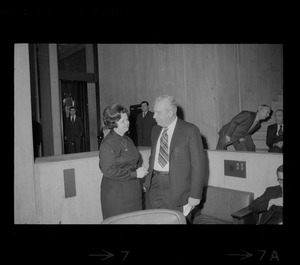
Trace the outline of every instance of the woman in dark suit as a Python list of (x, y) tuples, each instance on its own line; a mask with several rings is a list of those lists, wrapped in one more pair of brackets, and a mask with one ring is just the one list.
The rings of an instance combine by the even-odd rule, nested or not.
[(140, 179), (144, 177), (147, 173), (146, 168), (140, 167), (142, 160), (140, 155), (132, 140), (124, 134), (129, 130), (128, 112), (126, 108), (118, 104), (112, 104), (104, 109), (103, 116), (104, 125), (110, 129), (110, 131), (106, 137), (102, 140), (99, 152), (99, 165), (103, 174), (103, 178), (101, 184), (101, 203), (103, 219), (105, 219), (111, 216), (133, 211), (142, 210), (142, 189)]

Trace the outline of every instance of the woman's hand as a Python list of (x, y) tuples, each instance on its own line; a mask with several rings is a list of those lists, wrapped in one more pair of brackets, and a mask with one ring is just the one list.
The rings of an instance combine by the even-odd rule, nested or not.
[(148, 172), (146, 168), (144, 167), (140, 167), (136, 170), (137, 174), (137, 178), (143, 178), (146, 174), (147, 176)]

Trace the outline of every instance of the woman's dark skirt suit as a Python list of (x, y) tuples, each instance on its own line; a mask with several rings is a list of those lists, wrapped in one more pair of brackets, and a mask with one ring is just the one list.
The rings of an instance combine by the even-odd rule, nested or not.
[(142, 210), (142, 192), (141, 181), (137, 178), (137, 174), (136, 170), (140, 165), (142, 163), (140, 155), (132, 140), (127, 135), (121, 136), (112, 129), (107, 136), (102, 140), (99, 153), (99, 159), (100, 157), (99, 165), (103, 175), (101, 186), (101, 203), (103, 219), (116, 215), (128, 212)]

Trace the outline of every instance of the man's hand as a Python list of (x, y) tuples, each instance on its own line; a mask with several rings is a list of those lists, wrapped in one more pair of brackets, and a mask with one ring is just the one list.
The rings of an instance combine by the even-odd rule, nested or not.
[(240, 137), (239, 142), (241, 142), (245, 141), (245, 138), (241, 138)]
[(269, 210), (272, 205), (281, 206), (283, 207), (283, 197), (277, 197), (279, 198), (271, 199), (269, 200), (268, 209)]
[(137, 178), (142, 178), (146, 175), (148, 174), (148, 170), (144, 167), (140, 167), (136, 170), (137, 174)]
[(226, 134), (225, 139), (226, 143), (230, 141), (231, 140), (230, 136), (227, 136)]
[(189, 204), (187, 204), (183, 206), (183, 212), (184, 216), (187, 216), (190, 212), (195, 206), (193, 206), (188, 203)]
[(273, 145), (280, 147), (278, 148), (281, 148), (283, 147), (283, 141), (280, 141), (277, 143)]
[(186, 217), (190, 212), (190, 211), (194, 209), (196, 205), (198, 205), (200, 203), (200, 199), (196, 199), (196, 198), (189, 197), (188, 199), (188, 203), (187, 204), (183, 206), (183, 213)]

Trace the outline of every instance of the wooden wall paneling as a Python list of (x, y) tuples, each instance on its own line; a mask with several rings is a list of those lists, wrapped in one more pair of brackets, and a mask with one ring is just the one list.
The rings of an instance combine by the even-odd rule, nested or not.
[(112, 55), (110, 51), (112, 49), (110, 44), (98, 44), (98, 54), (99, 74), (99, 86), (100, 106), (100, 112), (101, 116), (102, 116), (104, 108), (113, 102), (114, 95), (113, 84), (113, 78), (108, 78), (113, 75), (112, 61), (111, 56), (112, 58)]
[(138, 66), (137, 79), (137, 85), (139, 94), (138, 101), (139, 104), (143, 100), (147, 100), (150, 106), (149, 107), (152, 112), (153, 110), (154, 100), (158, 94), (160, 94), (158, 87), (158, 77), (160, 69), (157, 63), (156, 44), (140, 44), (136, 46), (137, 52), (137, 62)]
[(128, 108), (131, 104), (136, 104), (137, 98), (137, 84), (136, 80), (137, 76), (137, 69), (135, 45), (127, 44), (111, 44), (113, 45), (106, 44), (102, 45), (98, 45), (99, 55), (99, 74), (101, 111), (102, 112), (105, 107), (113, 103), (117, 102)]
[(209, 148), (214, 148), (218, 139), (217, 134), (217, 123), (216, 125), (217, 114), (215, 88), (215, 79), (214, 62), (215, 58), (214, 49), (214, 45), (207, 44), (197, 45), (194, 44), (190, 45), (184, 45), (185, 61), (185, 74), (186, 112), (186, 120), (195, 124), (199, 127), (202, 134), (206, 141)]
[(127, 106), (128, 110), (130, 105), (134, 105), (140, 103), (138, 100), (139, 88), (137, 85), (138, 84), (137, 79), (138, 81), (138, 71), (137, 66), (138, 68), (137, 57), (137, 49), (136, 44), (128, 44), (125, 46), (126, 50), (126, 59), (125, 63), (126, 73), (126, 82), (127, 84), (126, 89), (126, 93), (123, 98), (126, 98), (126, 108)]
[[(154, 99), (161, 94), (172, 94), (183, 109), (186, 119), (202, 127), (202, 131), (208, 138), (209, 147), (214, 149), (218, 137), (217, 133), (221, 127), (241, 111), (247, 109), (256, 110), (258, 101), (262, 99), (268, 102), (282, 85), (282, 59), (280, 46), (261, 45), (263, 46), (230, 44), (197, 44), (193, 45), (181, 44), (99, 44), (99, 63), (100, 91), (101, 109), (114, 102), (119, 102), (128, 107), (133, 104), (137, 104), (144, 100), (148, 100), (150, 104), (150, 110), (153, 110)], [(272, 86), (276, 83), (277, 87)]]
[(158, 96), (164, 94), (169, 94), (175, 97), (177, 103), (185, 110), (185, 96), (184, 81), (183, 56), (183, 52), (182, 45), (174, 44), (156, 44), (154, 48), (154, 54), (155, 58), (154, 65), (157, 83), (153, 91), (153, 100)]
[(185, 102), (185, 94), (183, 88), (184, 84), (183, 79), (182, 45), (150, 44), (119, 44), (117, 45), (99, 45), (100, 83), (102, 88), (101, 93), (101, 103), (106, 106), (115, 101), (122, 101), (128, 107), (133, 104), (138, 104), (144, 99), (148, 100), (153, 108), (153, 102), (156, 97), (161, 94), (172, 94), (180, 102)]
[(263, 103), (270, 104), (267, 100), (266, 95), (268, 91), (265, 82), (265, 66), (263, 58), (263, 48), (261, 44), (246, 44), (242, 45), (239, 45), (240, 57), (240, 68), (241, 88), (241, 92), (243, 109), (246, 110), (256, 111), (258, 106)]
[(239, 85), (239, 81), (237, 65), (237, 48), (235, 44), (215, 44), (215, 77), (216, 91), (218, 114), (218, 126), (217, 131), (219, 131), (223, 125), (230, 121), (231, 119), (241, 111), (240, 106)]
[(258, 106), (261, 104), (265, 104), (272, 105), (272, 100), (276, 99), (282, 90), (283, 82), (283, 72), (282, 49), (282, 45), (266, 44), (239, 44), (240, 64), (241, 95), (242, 109), (256, 111)]

